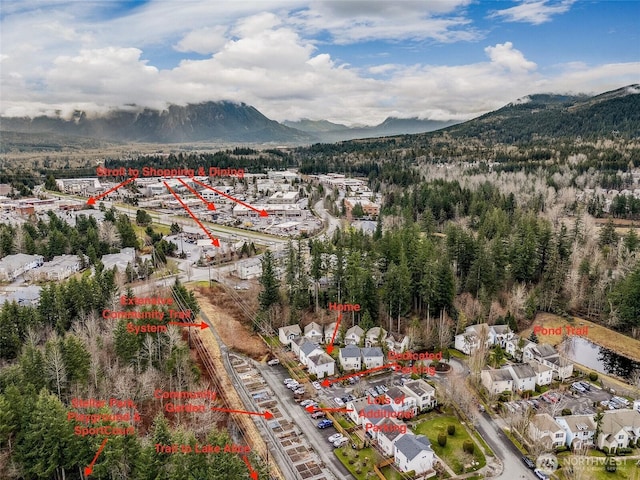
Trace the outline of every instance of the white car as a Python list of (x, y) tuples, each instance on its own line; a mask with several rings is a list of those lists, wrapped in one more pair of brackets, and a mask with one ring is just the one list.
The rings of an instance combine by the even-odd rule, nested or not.
[(348, 443), (348, 439), (344, 437), (343, 438), (336, 440), (333, 444), (334, 447), (338, 448)]
[(327, 440), (331, 443), (333, 443), (343, 438), (345, 438), (342, 434), (338, 433), (337, 433), (330, 436), (329, 436)]
[(286, 378), (283, 383), (285, 384), (283, 385), (288, 385), (290, 383), (296, 381), (291, 378)]
[(317, 390), (321, 390), (321, 386), (319, 382), (315, 381), (312, 384), (313, 387)]
[(335, 396), (334, 401), (337, 405), (341, 407), (345, 405), (341, 398)]
[(273, 359), (268, 361), (267, 364), (270, 366), (278, 365), (280, 363), (279, 359), (275, 358)]

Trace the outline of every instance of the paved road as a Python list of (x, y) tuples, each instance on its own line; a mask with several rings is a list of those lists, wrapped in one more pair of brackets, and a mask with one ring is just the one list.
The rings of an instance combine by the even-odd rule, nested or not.
[[(502, 431), (496, 422), (486, 413), (482, 414), (478, 414), (475, 420), (475, 426), (481, 436), (490, 447), (499, 461), (503, 464), (502, 474), (494, 478), (505, 480), (516, 480), (522, 478), (528, 479), (537, 478), (524, 464), (521, 459), (522, 455), (509, 439)], [(467, 366), (460, 360), (456, 358), (452, 358), (449, 362), (456, 373), (466, 375), (468, 371)], [(447, 382), (447, 375), (441, 375), (435, 378), (440, 382)]]
[(288, 407), (287, 413), (290, 417), (300, 428), (311, 445), (327, 467), (329, 467), (336, 477), (335, 478), (348, 480), (354, 478), (342, 464), (333, 453), (333, 448), (326, 439), (337, 431), (333, 427), (321, 430), (316, 427), (317, 421), (313, 421), (305, 410), (294, 402), (290, 391), (284, 386), (283, 381), (286, 376), (284, 368), (280, 367), (270, 367), (259, 363), (257, 367), (260, 372), (267, 383), (278, 397), (282, 403)]

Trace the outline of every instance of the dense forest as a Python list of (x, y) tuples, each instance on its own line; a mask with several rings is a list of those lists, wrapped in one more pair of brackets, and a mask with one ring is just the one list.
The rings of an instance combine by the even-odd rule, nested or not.
[[(170, 325), (164, 333), (141, 335), (133, 333), (134, 326), (167, 325), (157, 317), (129, 321), (104, 318), (103, 311), (131, 310), (135, 307), (121, 306), (120, 297), (133, 298), (133, 292), (123, 286), (131, 273), (105, 269), (98, 257), (126, 246), (140, 247), (129, 218), (106, 210), (104, 222), (97, 223), (94, 218), (79, 214), (73, 227), (53, 214), (24, 223), (21, 227), (1, 225), (0, 240), (3, 255), (18, 252), (43, 254), (46, 258), (66, 253), (79, 253), (93, 268), (64, 282), (46, 284), (42, 288), (37, 306), (23, 306), (13, 302), (4, 303), (0, 309), (0, 476), (7, 479), (80, 479), (101, 444), (102, 435), (78, 435), (77, 427), (118, 429), (128, 432), (123, 435), (111, 435), (92, 474), (94, 478), (149, 479), (240, 478), (248, 476), (246, 465), (237, 454), (196, 455), (170, 454), (157, 450), (156, 445), (230, 445), (235, 442), (226, 433), (226, 417), (214, 411), (196, 415), (185, 413), (165, 413), (154, 395), (155, 390), (180, 391), (209, 389), (179, 329)], [(183, 310), (198, 312), (199, 308), (192, 293), (177, 282), (168, 292), (156, 292), (156, 296), (169, 296)], [(135, 409), (107, 405), (88, 409), (73, 409), (73, 399), (101, 399), (106, 402), (113, 398), (135, 402)], [(149, 274), (161, 263), (155, 254), (154, 266), (138, 261), (132, 269)], [(90, 423), (68, 417), (77, 410), (87, 414), (103, 416)], [(146, 238), (162, 251), (162, 236), (150, 230)], [(264, 465), (251, 455), (253, 467), (264, 472)], [(141, 311), (161, 310), (155, 307), (143, 307)], [(129, 415), (129, 422), (118, 421), (123, 415)], [(164, 318), (168, 318), (168, 307), (163, 307)]]

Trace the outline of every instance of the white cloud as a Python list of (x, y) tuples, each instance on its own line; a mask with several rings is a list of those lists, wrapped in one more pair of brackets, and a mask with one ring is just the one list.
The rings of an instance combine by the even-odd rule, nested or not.
[(492, 62), (514, 72), (535, 70), (537, 66), (534, 62), (526, 60), (523, 54), (518, 50), (513, 48), (512, 42), (506, 42), (503, 44), (497, 44), (493, 46), (486, 47), (485, 50)]
[(177, 51), (184, 52), (194, 52), (204, 54), (215, 53), (227, 42), (226, 35), (227, 28), (223, 26), (215, 26), (202, 28), (188, 32), (174, 47)]
[(310, 7), (298, 12), (288, 21), (309, 35), (327, 31), (336, 43), (343, 44), (382, 39), (394, 41), (433, 39), (441, 42), (470, 41), (480, 38), (479, 33), (470, 25), (471, 21), (462, 15), (454, 14), (462, 7), (468, 4), (470, 0), (454, 0), (429, 2), (417, 1), (391, 1), (387, 0), (371, 1), (356, 0), (347, 2), (333, 1), (320, 1), (311, 3)]
[(565, 13), (570, 9), (575, 0), (563, 0), (557, 3), (553, 3), (548, 0), (527, 0), (519, 5), (505, 9), (493, 12), (491, 18), (501, 18), (509, 22), (524, 22), (538, 25), (550, 21), (553, 16)]
[[(570, 63), (545, 68), (526, 58), (526, 49), (508, 41), (487, 46), (477, 42), (466, 45), (480, 58), (456, 65), (402, 64), (373, 50), (364, 50), (368, 64), (360, 68), (350, 65), (329, 54), (321, 40), (328, 36), (344, 44), (372, 39), (394, 41), (412, 39), (447, 42), (457, 39), (478, 39), (463, 11), (468, 0), (432, 2), (293, 2), (286, 0), (227, 2), (171, 2), (153, 0), (122, 16), (98, 21), (85, 2), (73, 2), (66, 8), (16, 9), (1, 22), (2, 47), (0, 76), (1, 114), (17, 114), (59, 111), (66, 112), (79, 108), (99, 112), (129, 104), (163, 108), (169, 103), (185, 104), (213, 100), (243, 101), (276, 120), (307, 118), (323, 119), (350, 124), (375, 124), (390, 116), (465, 120), (529, 94), (543, 92), (599, 92), (637, 82), (638, 63), (589, 64), (579, 57)], [(164, 48), (177, 59), (172, 67), (158, 68), (144, 52)], [(195, 60), (183, 59), (179, 52), (196, 52), (209, 57)]]

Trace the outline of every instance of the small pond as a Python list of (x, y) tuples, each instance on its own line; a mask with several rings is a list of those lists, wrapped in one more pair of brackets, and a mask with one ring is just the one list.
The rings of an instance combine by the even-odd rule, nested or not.
[(599, 372), (619, 377), (628, 381), (633, 378), (634, 373), (640, 372), (640, 363), (623, 356), (611, 350), (595, 344), (583, 337), (577, 336), (571, 336), (563, 343), (562, 347), (566, 357), (576, 362)]

